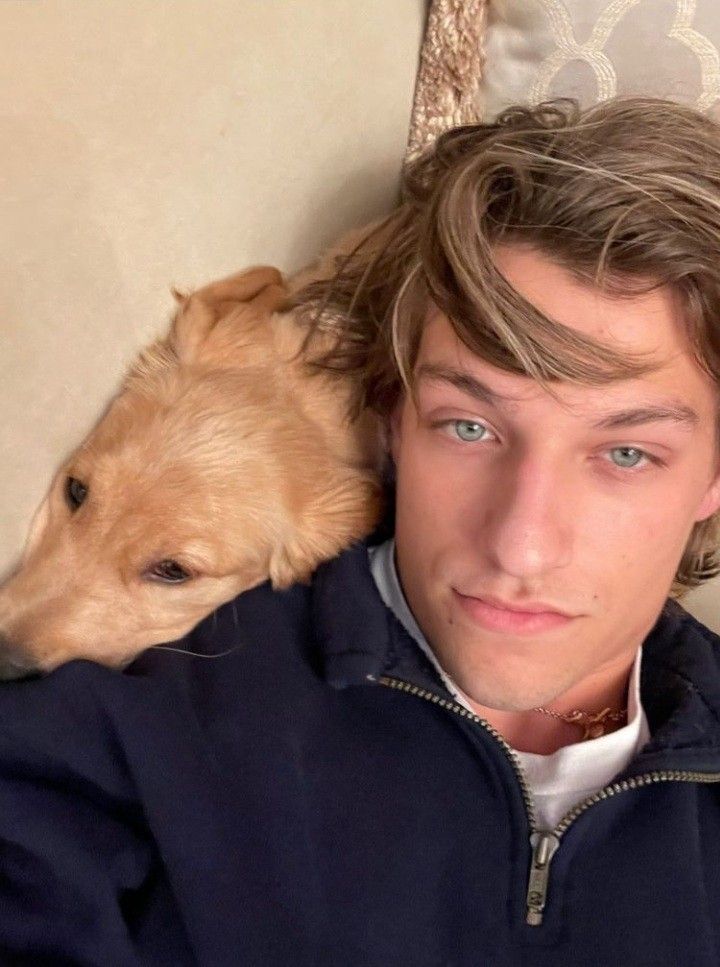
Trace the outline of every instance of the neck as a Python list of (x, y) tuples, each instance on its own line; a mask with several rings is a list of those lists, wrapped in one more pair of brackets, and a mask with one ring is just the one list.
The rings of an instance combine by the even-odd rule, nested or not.
[[(583, 741), (583, 729), (577, 725), (571, 724), (534, 710), (520, 711), (508, 711), (496, 709), (477, 703), (463, 693), (464, 698), (475, 713), (489, 722), (515, 750), (545, 755), (552, 754), (561, 748)], [(608, 707), (614, 710), (628, 708), (628, 686), (635, 656), (631, 660), (605, 677), (601, 686), (595, 681), (590, 688), (587, 683), (580, 683), (542, 707), (565, 714), (575, 709), (593, 713), (598, 712)], [(625, 726), (627, 719), (617, 722), (609, 721), (603, 731), (607, 734)]]

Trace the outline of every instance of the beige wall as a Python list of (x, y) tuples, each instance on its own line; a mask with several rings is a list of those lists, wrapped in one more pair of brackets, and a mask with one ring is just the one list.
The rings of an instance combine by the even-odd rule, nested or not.
[(172, 306), (168, 286), (190, 287), (253, 263), (268, 262), (289, 270), (299, 267), (342, 231), (388, 210), (394, 203), (405, 144), (424, 15), (422, 0), (123, 0), (2, 0), (0, 7), (0, 146), (0, 572), (18, 554), (32, 509), (39, 502), (54, 467), (92, 423), (136, 348), (165, 326)]

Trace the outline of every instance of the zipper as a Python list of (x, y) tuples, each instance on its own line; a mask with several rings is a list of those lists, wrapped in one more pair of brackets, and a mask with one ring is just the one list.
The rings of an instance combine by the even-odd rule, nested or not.
[(503, 749), (515, 772), (521, 789), (531, 832), (530, 839), (532, 853), (526, 897), (526, 923), (531, 926), (541, 926), (547, 898), (551, 861), (569, 827), (591, 806), (618, 793), (659, 782), (672, 781), (696, 782), (705, 784), (720, 782), (720, 772), (707, 773), (679, 770), (659, 770), (621, 780), (604, 787), (574, 806), (561, 820), (553, 830), (539, 829), (531, 791), (518, 756), (501, 735), (489, 722), (452, 700), (405, 681), (388, 676), (380, 676), (377, 682), (393, 689), (417, 696), (479, 725), (493, 736)]

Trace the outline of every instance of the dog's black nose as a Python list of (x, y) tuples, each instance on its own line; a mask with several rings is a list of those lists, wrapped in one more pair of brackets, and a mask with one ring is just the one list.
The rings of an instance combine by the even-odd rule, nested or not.
[(21, 679), (34, 675), (36, 671), (28, 661), (15, 653), (11, 644), (6, 637), (0, 631), (0, 681), (5, 681)]

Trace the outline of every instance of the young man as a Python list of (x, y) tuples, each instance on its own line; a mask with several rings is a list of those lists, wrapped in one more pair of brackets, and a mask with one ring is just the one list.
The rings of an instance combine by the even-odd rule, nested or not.
[(720, 376), (720, 131), (694, 111), (661, 101), (633, 99), (578, 112), (569, 104), (506, 112), (495, 124), (454, 131), (407, 173), (404, 203), (388, 222), (381, 246), (361, 246), (323, 297), (326, 317), (340, 319), (337, 361), (358, 376), (358, 398), (387, 414), (396, 481), (395, 536), (354, 547), (319, 570), (310, 585), (275, 594), (265, 585), (241, 596), (195, 630), (182, 645), (201, 659), (156, 649), (121, 675), (77, 661), (44, 678), (0, 688), (0, 948), (7, 963), (270, 965), (337, 965), (341, 967), (616, 964), (637, 967), (720, 964), (720, 641), (672, 599), (713, 572), (720, 490), (717, 381)]

